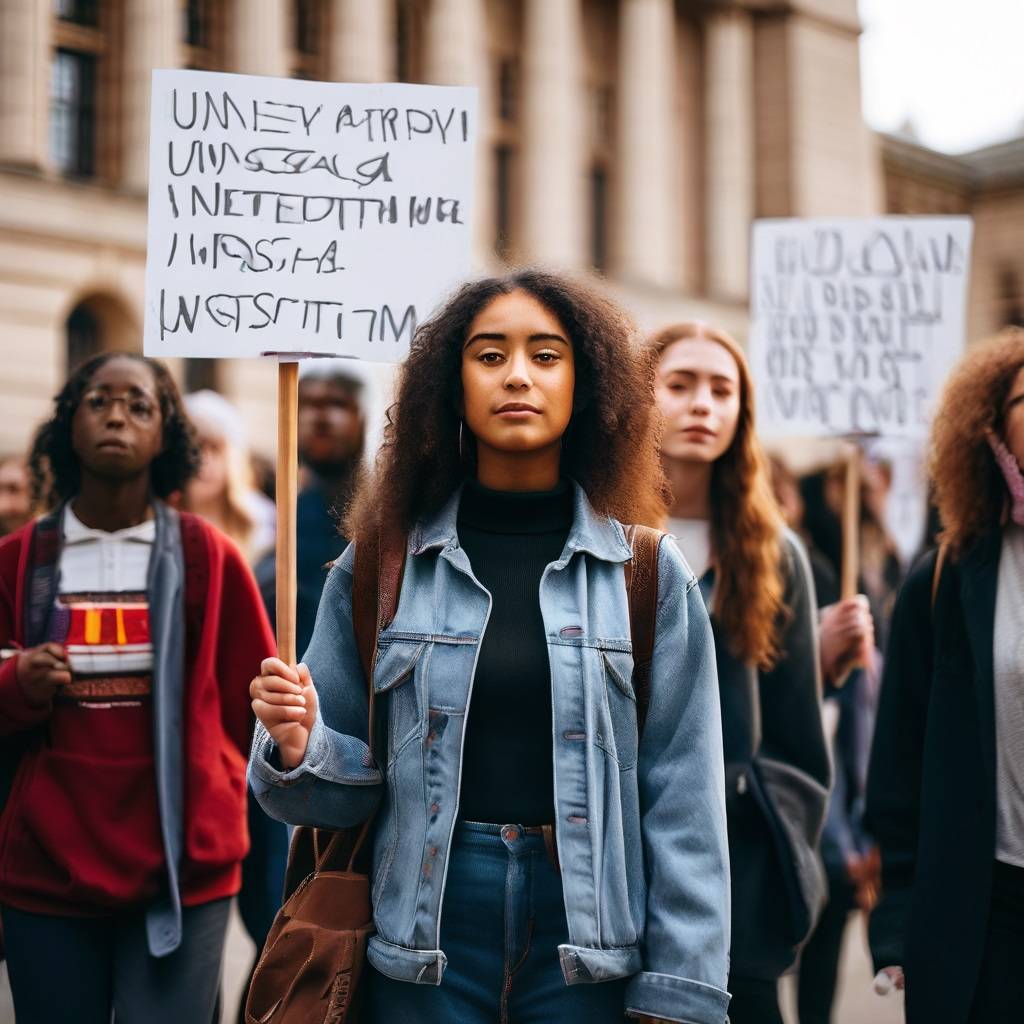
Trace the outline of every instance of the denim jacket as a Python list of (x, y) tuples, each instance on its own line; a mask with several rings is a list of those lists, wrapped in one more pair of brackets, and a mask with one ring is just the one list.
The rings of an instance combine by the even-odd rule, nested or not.
[[(632, 556), (620, 523), (597, 515), (577, 485), (573, 523), (562, 555), (541, 576), (540, 601), (551, 667), (556, 829), (570, 941), (558, 950), (567, 985), (632, 976), (626, 999), (627, 1009), (675, 1021), (720, 1024), (726, 1019), (730, 905), (721, 721), (711, 626), (695, 579), (673, 543), (662, 543), (658, 557), (658, 599), (648, 718), (639, 744), (623, 564)], [(439, 985), (447, 962), (438, 940), (449, 853), (458, 813), (464, 733), (480, 639), (486, 629), (491, 602), (457, 540), (458, 493), (439, 513), (410, 532), (407, 561), (396, 617), (381, 635), (373, 683), (385, 729), (376, 766), (368, 755), (366, 688), (350, 616), (354, 549), (350, 546), (328, 577), (306, 661), (317, 689), (320, 707), (303, 762), (283, 772), (272, 741), (258, 726), (249, 767), (252, 789), (268, 813), (290, 823), (340, 829), (362, 821), (376, 808), (372, 893), (376, 929), (367, 953), (373, 966), (391, 978)], [(509, 728), (515, 728), (515, 707), (509, 704)]]

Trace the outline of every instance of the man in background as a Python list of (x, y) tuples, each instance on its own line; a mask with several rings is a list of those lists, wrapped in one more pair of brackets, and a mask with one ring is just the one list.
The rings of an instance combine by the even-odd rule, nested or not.
[[(344, 360), (313, 360), (303, 366), (298, 388), (298, 453), (302, 471), (302, 487), (297, 499), (297, 589), (296, 650), (300, 659), (309, 643), (329, 564), (341, 555), (348, 543), (340, 532), (340, 519), (350, 499), (362, 458), (365, 438), (362, 382), (353, 376)], [(275, 624), (276, 563), (272, 554), (265, 557), (255, 570), (271, 621)]]

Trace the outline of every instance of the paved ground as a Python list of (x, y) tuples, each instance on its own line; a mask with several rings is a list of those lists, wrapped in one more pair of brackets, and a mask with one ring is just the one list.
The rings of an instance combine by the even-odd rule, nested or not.
[[(833, 1024), (902, 1024), (901, 997), (880, 998), (872, 993), (870, 965), (866, 955), (863, 929), (859, 922), (848, 928), (844, 958), (844, 966), (838, 1005)], [(233, 1015), (252, 956), (252, 945), (234, 915), (229, 935), (224, 975), (225, 1005), (232, 1010), (224, 1015), (224, 1022), (234, 1021)], [(5, 972), (0, 966), (0, 1024), (15, 1024)], [(790, 1010), (791, 995), (784, 981), (783, 998), (787, 1024), (796, 1024), (796, 1019)]]

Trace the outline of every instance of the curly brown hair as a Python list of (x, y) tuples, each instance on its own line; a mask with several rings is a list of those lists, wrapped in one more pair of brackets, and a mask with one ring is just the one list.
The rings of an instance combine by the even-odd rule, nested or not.
[(1014, 380), (1024, 366), (1024, 330), (1008, 327), (994, 338), (969, 350), (954, 369), (947, 381), (933, 420), (929, 464), (936, 503), (943, 526), (941, 538), (957, 554), (1000, 523), (1007, 502), (1007, 489), (987, 439), (987, 430), (1001, 435), (1004, 428), (1004, 407)]
[(492, 299), (520, 290), (538, 300), (561, 322), (573, 347), (576, 373), (573, 413), (562, 443), (561, 474), (580, 483), (596, 511), (625, 523), (663, 524), (669, 491), (660, 464), (650, 355), (636, 342), (635, 326), (616, 303), (583, 283), (549, 272), (530, 268), (507, 276), (487, 278), (463, 285), (430, 320), (419, 326), (400, 374), (396, 401), (388, 412), (383, 442), (372, 477), (362, 480), (345, 517), (346, 535), (358, 540), (377, 528), (407, 532), (417, 520), (436, 512), (475, 469), (474, 444), (468, 429), (460, 439), (462, 396), (461, 365), (464, 344), (471, 322)]
[(653, 336), (648, 343), (658, 358), (671, 345), (681, 341), (704, 339), (716, 342), (731, 354), (737, 366), (740, 380), (740, 410), (735, 437), (726, 452), (714, 463), (710, 484), (711, 538), (715, 569), (714, 615), (736, 656), (763, 669), (769, 669), (779, 657), (779, 631), (785, 621), (781, 539), (783, 520), (773, 492), (767, 460), (755, 431), (755, 411), (752, 374), (745, 356), (737, 342), (723, 330), (696, 322), (686, 322), (667, 327)]

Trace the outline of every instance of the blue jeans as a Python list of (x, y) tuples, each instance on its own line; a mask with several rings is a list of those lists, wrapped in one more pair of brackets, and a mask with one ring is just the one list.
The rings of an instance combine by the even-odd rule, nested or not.
[(373, 1021), (409, 1024), (547, 1024), (600, 1024), (623, 1021), (625, 979), (591, 984), (566, 985), (559, 962), (558, 945), (568, 941), (561, 880), (539, 835), (526, 835), (519, 825), (459, 823), (451, 855), (441, 925), (441, 946), (449, 960), (440, 986), (423, 985), (393, 980), (371, 969), (368, 981)]
[(223, 899), (182, 910), (182, 944), (172, 954), (158, 958), (149, 955), (144, 914), (140, 911), (105, 917), (62, 917), (25, 912), (4, 905), (0, 911), (7, 948), (8, 970), (17, 1023), (27, 1024), (110, 1024), (113, 1011), (114, 1024), (182, 1024), (206, 1024), (214, 1018), (231, 900)]

